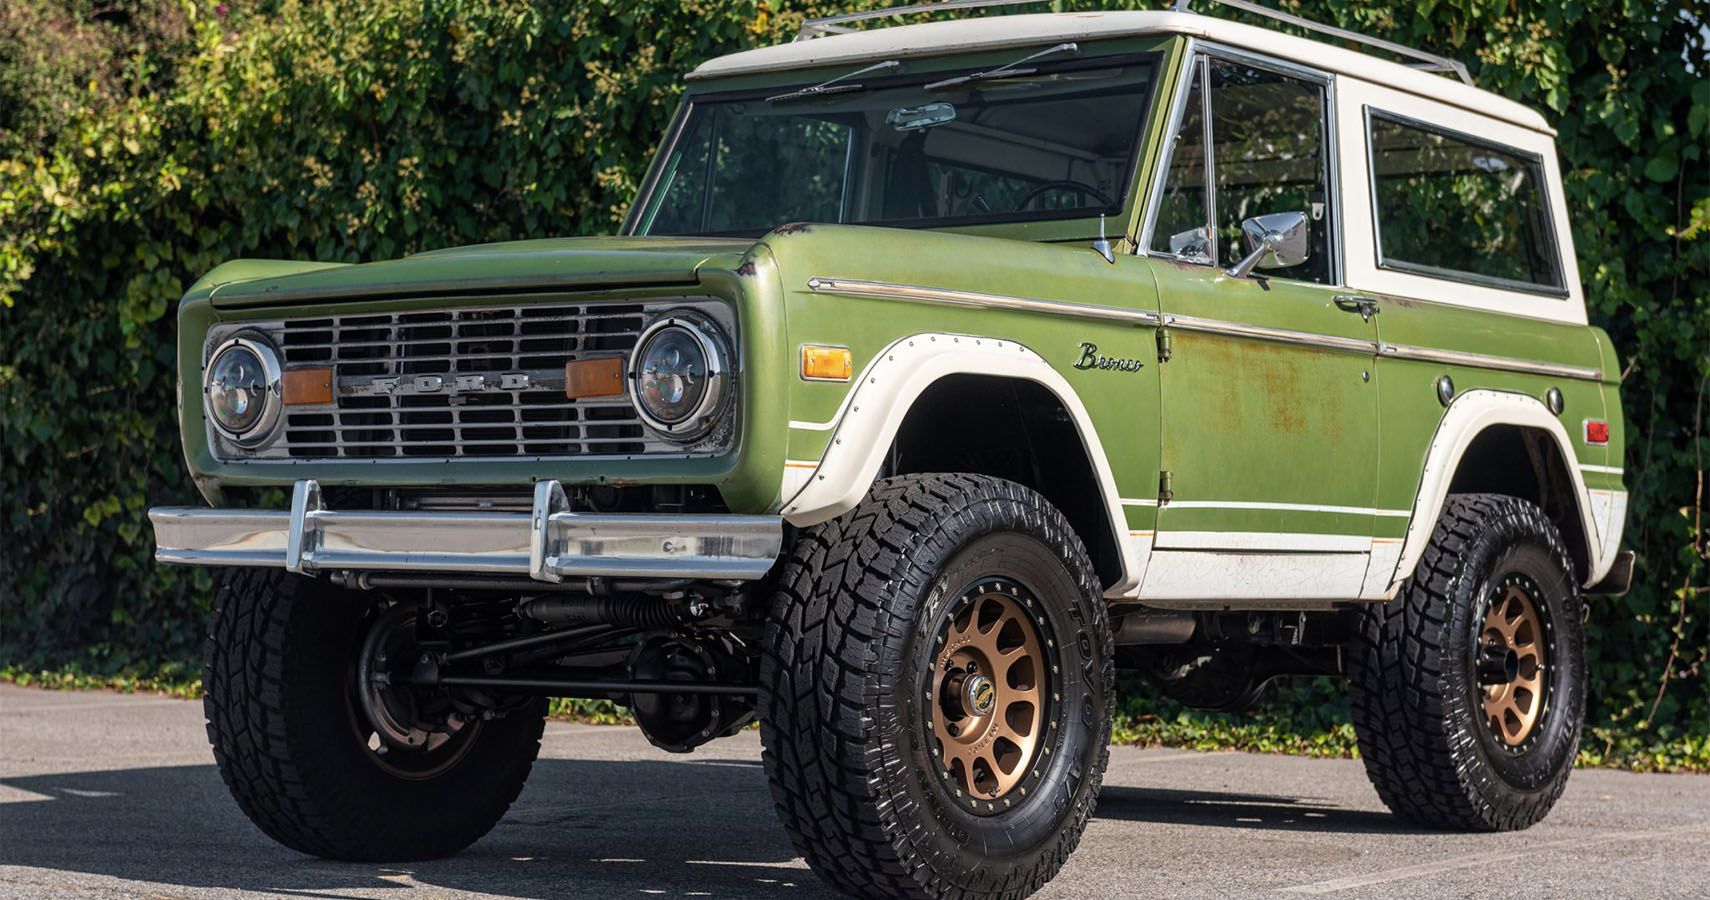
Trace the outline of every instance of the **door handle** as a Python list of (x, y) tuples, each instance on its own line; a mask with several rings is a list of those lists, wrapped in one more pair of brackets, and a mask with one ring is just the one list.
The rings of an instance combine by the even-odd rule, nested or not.
[(1368, 321), (1381, 310), (1374, 299), (1353, 295), (1335, 295), (1332, 299), (1336, 306), (1344, 311), (1355, 312), (1361, 315), (1362, 319)]

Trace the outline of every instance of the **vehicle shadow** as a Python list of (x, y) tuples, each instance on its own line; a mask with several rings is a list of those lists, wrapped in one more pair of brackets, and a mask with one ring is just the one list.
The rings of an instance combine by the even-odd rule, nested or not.
[[(416, 885), (434, 891), (461, 890), (513, 898), (666, 896), (833, 897), (798, 859), (776, 820), (762, 771), (753, 760), (697, 758), (671, 761), (540, 760), (518, 804), (490, 835), (453, 859), (397, 865), (333, 863), (300, 855), (268, 840), (239, 813), (212, 765), (128, 769), (0, 779), (13, 801), (0, 806), (0, 864), (195, 888), (218, 888), (321, 897), (380, 896)], [(1106, 785), (1096, 818), (1184, 826), (1406, 833), (1407, 826), (1384, 813), (1343, 809), (1311, 799)]]
[(0, 866), (22, 866), (192, 888), (218, 888), (319, 897), (381, 896), (415, 885), (437, 892), (460, 890), (514, 898), (677, 896), (765, 897), (782, 894), (808, 899), (833, 896), (799, 860), (776, 821), (763, 774), (752, 761), (700, 759), (689, 761), (539, 761), (519, 802), (493, 832), (459, 855), (445, 860), (393, 865), (336, 863), (303, 856), (269, 841), (240, 813), (212, 765), (102, 771), (0, 779), (0, 786), (36, 796), (0, 805)]
[(1230, 792), (1215, 792), (1107, 785), (1102, 789), (1094, 818), (1171, 825), (1246, 828), (1268, 831), (1299, 831), (1353, 834), (1421, 834), (1440, 833), (1416, 827), (1388, 812), (1352, 809), (1312, 798)]

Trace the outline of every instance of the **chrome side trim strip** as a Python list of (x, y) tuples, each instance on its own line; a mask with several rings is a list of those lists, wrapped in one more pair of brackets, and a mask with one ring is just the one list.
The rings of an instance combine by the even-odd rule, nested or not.
[(945, 289), (898, 284), (812, 276), (806, 284), (814, 292), (883, 299), (901, 300), (980, 308), (1016, 310), (1074, 317), (1111, 320), (1154, 326), (1160, 324), (1160, 316), (1153, 311)]
[(272, 567), (309, 575), (321, 571), (362, 570), (524, 575), (549, 583), (576, 576), (753, 580), (764, 576), (782, 551), (782, 519), (776, 516), (739, 515), (588, 514), (567, 511), (562, 488), (557, 482), (542, 482), (532, 513), (337, 511), (321, 508), (319, 487), (311, 479), (296, 482), (291, 511), (188, 508), (152, 508), (158, 561), (190, 565)]
[(1110, 320), (1231, 336), (1346, 352), (1588, 381), (1602, 381), (1602, 372), (1595, 368), (1532, 361), (1503, 356), (1417, 347), (1187, 316), (1163, 315), (1144, 310), (880, 282), (812, 276), (806, 286), (815, 293), (932, 303), (977, 308), (1017, 310), (1074, 317)]
[(1166, 315), (1163, 320), (1166, 326), (1197, 332), (1229, 335), (1273, 342), (1373, 355), (1379, 350), (1376, 342), (1307, 332), (1248, 325), (1188, 316)]
[(1603, 373), (1598, 368), (1539, 362), (1501, 356), (1385, 343), (1381, 345), (1380, 355), (1390, 358), (1434, 362), (1446, 364), (1588, 381), (1601, 382)]

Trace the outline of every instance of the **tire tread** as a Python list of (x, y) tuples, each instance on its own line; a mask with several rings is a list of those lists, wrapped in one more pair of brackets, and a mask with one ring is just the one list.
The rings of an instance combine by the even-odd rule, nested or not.
[[(906, 563), (978, 504), (995, 504), (1008, 518), (1026, 517), (1050, 534), (1084, 589), (1096, 597), (1099, 592), (1083, 545), (1057, 511), (1027, 488), (991, 477), (927, 473), (880, 480), (854, 511), (800, 533), (783, 568), (762, 646), (761, 722), (766, 769), (779, 816), (797, 851), (831, 884), (852, 896), (911, 898), (1021, 898), (1035, 891), (1054, 875), (1074, 848), (1093, 808), (1089, 799), (1073, 811), (1055, 845), (1031, 871), (973, 886), (943, 878), (918, 818), (894, 814), (913, 800), (889, 790), (886, 768), (900, 765), (882, 739), (874, 739), (875, 714), (867, 700), (879, 692), (878, 644), (903, 641), (910, 623), (883, 610), (881, 600), (897, 591), (897, 579), (923, 577)], [(1096, 797), (1106, 758), (1113, 691), (1107, 690), (1098, 760), (1083, 797)], [(1102, 601), (1090, 628), (1108, 630)], [(1108, 686), (1114, 674), (1107, 651), (1103, 673)]]
[(1571, 574), (1567, 551), (1556, 529), (1536, 506), (1513, 496), (1494, 494), (1451, 494), (1418, 565), (1395, 599), (1363, 609), (1349, 658), (1351, 708), (1359, 750), (1369, 777), (1383, 802), (1400, 817), (1430, 827), (1475, 831), (1523, 829), (1542, 819), (1566, 788), (1566, 769), (1550, 786), (1514, 803), (1494, 804), (1480, 787), (1480, 767), (1470, 760), (1468, 722), (1452, 714), (1445, 669), (1452, 608), (1467, 579), (1478, 576), (1464, 567), (1466, 551), (1497, 521), (1517, 518), (1546, 544), (1550, 555)]

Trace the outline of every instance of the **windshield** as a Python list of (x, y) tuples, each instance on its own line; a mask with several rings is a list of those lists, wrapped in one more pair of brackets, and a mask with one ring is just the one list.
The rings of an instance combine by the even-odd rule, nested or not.
[(1026, 69), (977, 73), (966, 79), (942, 71), (916, 76), (855, 73), (778, 93), (693, 100), (637, 223), (637, 233), (663, 235), (758, 235), (790, 222), (931, 226), (1085, 218), (1122, 211), (1154, 82), (1155, 58), (1129, 57), (1030, 63)]

